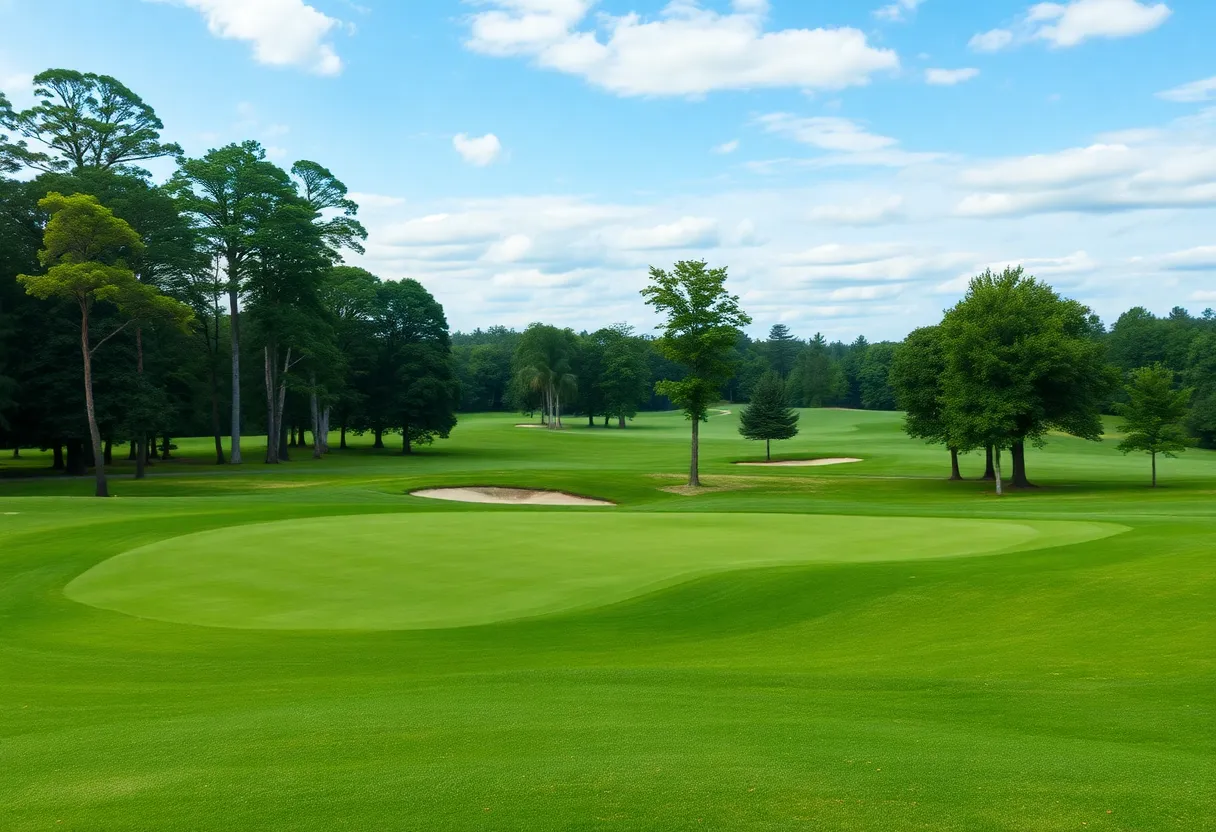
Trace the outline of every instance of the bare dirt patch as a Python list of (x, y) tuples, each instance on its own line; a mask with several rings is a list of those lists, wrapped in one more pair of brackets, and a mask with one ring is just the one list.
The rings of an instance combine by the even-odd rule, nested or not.
[[(738, 491), (769, 486), (777, 486), (784, 491), (816, 491), (824, 485), (825, 480), (806, 477), (786, 476), (777, 477), (724, 475), (713, 475), (701, 478), (702, 485), (698, 487), (691, 487), (683, 483), (661, 486), (659, 490), (684, 496), (698, 496), (707, 494), (731, 491)], [(661, 480), (687, 480), (687, 474), (665, 474), (660, 473), (646, 475), (651, 478)]]
[(412, 496), (461, 502), (520, 505), (581, 506), (613, 506), (612, 502), (555, 491), (497, 487), (462, 487), (460, 488), (439, 488), (423, 489), (410, 492)]
[(817, 459), (797, 460), (781, 460), (762, 462), (736, 462), (734, 465), (764, 467), (816, 467), (821, 466), (862, 462), (862, 459), (854, 458), (821, 458)]

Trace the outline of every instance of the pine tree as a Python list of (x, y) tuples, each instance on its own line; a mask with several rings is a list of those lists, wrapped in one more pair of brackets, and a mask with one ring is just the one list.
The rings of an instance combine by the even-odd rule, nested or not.
[(797, 422), (799, 415), (788, 406), (784, 384), (776, 373), (769, 371), (762, 376), (753, 390), (750, 405), (741, 413), (739, 431), (746, 439), (766, 441), (766, 460), (771, 459), (771, 441), (793, 438), (798, 432)]

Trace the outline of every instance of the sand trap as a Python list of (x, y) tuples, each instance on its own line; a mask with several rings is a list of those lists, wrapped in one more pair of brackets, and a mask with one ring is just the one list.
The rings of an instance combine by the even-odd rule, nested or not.
[(783, 460), (763, 462), (736, 462), (735, 465), (748, 466), (781, 466), (802, 467), (821, 466), (862, 462), (862, 459), (852, 458), (821, 458), (819, 459), (797, 460)]
[(563, 492), (495, 487), (466, 487), (464, 488), (441, 488), (427, 489), (411, 492), (411, 496), (462, 502), (523, 505), (600, 506), (613, 506), (611, 502), (568, 494)]
[(515, 427), (520, 428), (547, 428), (547, 425), (539, 424), (534, 424), (531, 423), (527, 424), (516, 424)]

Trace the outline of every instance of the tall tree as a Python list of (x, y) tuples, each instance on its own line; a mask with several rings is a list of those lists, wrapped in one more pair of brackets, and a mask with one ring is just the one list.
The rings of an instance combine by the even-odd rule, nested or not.
[(134, 272), (126, 266), (126, 257), (140, 253), (143, 244), (133, 229), (92, 197), (85, 195), (65, 196), (53, 192), (38, 203), (50, 215), (39, 260), (47, 271), (41, 275), (21, 275), (17, 278), (31, 295), (44, 299), (56, 297), (76, 302), (81, 316), (80, 339), (87, 418), (95, 463), (97, 497), (108, 496), (100, 432), (98, 428), (93, 390), (92, 357), (96, 350), (123, 328), (125, 323), (94, 343), (90, 327), (90, 314), (96, 301), (107, 301), (128, 309), (139, 307), (145, 315), (153, 308), (168, 310), (174, 302), (137, 281)]
[[(178, 145), (159, 141), (163, 125), (153, 109), (114, 77), (65, 69), (49, 69), (34, 77), (34, 94), (38, 102), (27, 110), (16, 112), (5, 102), (0, 107), (0, 126), (23, 138), (16, 144), (10, 144), (7, 153), (9, 159), (23, 166), (45, 171), (94, 169), (107, 170), (182, 152)], [(30, 140), (45, 149), (35, 150), (29, 146)]]
[(256, 141), (246, 141), (210, 151), (200, 159), (183, 159), (168, 188), (178, 198), (182, 211), (192, 218), (212, 254), (223, 260), (228, 298), (228, 320), (231, 343), (231, 400), (230, 463), (241, 463), (241, 441), (240, 304), (253, 263), (252, 256), (262, 219), (273, 214), (278, 203), (295, 199), (295, 191), (286, 172), (266, 160), (264, 150)]
[(659, 326), (663, 334), (656, 342), (656, 348), (666, 357), (684, 367), (688, 373), (683, 379), (659, 381), (655, 391), (666, 396), (683, 409), (692, 426), (689, 486), (699, 486), (699, 424), (707, 419), (708, 409), (718, 399), (720, 388), (733, 371), (732, 350), (742, 328), (751, 323), (751, 319), (739, 306), (739, 299), (725, 290), (726, 268), (710, 269), (705, 261), (678, 261), (670, 272), (654, 267), (650, 268), (650, 284), (641, 291), (646, 303), (665, 316), (665, 322)]
[(800, 342), (784, 323), (773, 324), (769, 331), (767, 341), (764, 346), (770, 366), (783, 380), (787, 378), (793, 370), (800, 346)]
[(1106, 364), (1100, 324), (1082, 303), (1059, 296), (1050, 286), (1028, 276), (1019, 265), (997, 274), (989, 270), (973, 279), (963, 300), (947, 312), (940, 327), (946, 363), (946, 398), (952, 429), (956, 421), (967, 428), (960, 432), (973, 440), (983, 433), (994, 440), (966, 442), (971, 448), (990, 444), (1011, 449), (1014, 487), (1031, 487), (1026, 475), (1024, 448), (1027, 440), (1039, 443), (1047, 432), (1053, 429), (1098, 442), (1102, 433), (1101, 412), (1117, 382), (1117, 374)]
[(1183, 422), (1187, 415), (1193, 389), (1175, 389), (1173, 371), (1159, 363), (1131, 371), (1127, 387), (1129, 403), (1116, 405), (1123, 422), (1118, 429), (1127, 435), (1117, 446), (1124, 454), (1136, 451), (1147, 452), (1151, 457), (1151, 485), (1155, 488), (1157, 484), (1157, 454), (1172, 457), (1189, 445)]
[(570, 396), (578, 390), (578, 380), (574, 373), (575, 337), (573, 331), (535, 322), (523, 332), (518, 343), (513, 363), (515, 374), (522, 386), (539, 394), (549, 429), (556, 430), (563, 428), (561, 419), (563, 395)]
[(766, 460), (771, 460), (771, 441), (793, 438), (798, 432), (798, 413), (789, 407), (784, 383), (776, 372), (770, 371), (762, 376), (753, 390), (749, 406), (740, 414), (739, 433), (749, 440), (762, 440), (766, 442)]
[(598, 331), (596, 335), (603, 347), (604, 358), (602, 375), (597, 384), (603, 400), (606, 418), (615, 417), (620, 428), (626, 428), (626, 420), (634, 417), (642, 404), (648, 398), (650, 389), (650, 371), (648, 361), (649, 345), (634, 334), (632, 328), (625, 324), (618, 324)]
[(905, 413), (904, 428), (908, 436), (946, 445), (951, 455), (951, 480), (962, 480), (959, 468), (960, 439), (952, 433), (945, 407), (943, 384), (946, 369), (940, 327), (921, 327), (910, 333), (894, 352), (889, 375), (898, 406)]

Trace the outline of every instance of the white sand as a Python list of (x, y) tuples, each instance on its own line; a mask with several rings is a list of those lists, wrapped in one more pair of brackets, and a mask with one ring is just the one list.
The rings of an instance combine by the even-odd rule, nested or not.
[(516, 424), (515, 427), (520, 428), (547, 428), (547, 425), (528, 423), (530, 424)]
[(862, 462), (863, 460), (855, 458), (819, 458), (821, 459), (797, 460), (784, 460), (764, 462), (736, 462), (735, 465), (748, 466), (784, 466), (805, 467), (830, 465)]
[(463, 488), (441, 488), (427, 489), (411, 492), (412, 496), (462, 502), (525, 505), (598, 506), (612, 506), (611, 502), (567, 494), (563, 492), (493, 487), (465, 487)]

